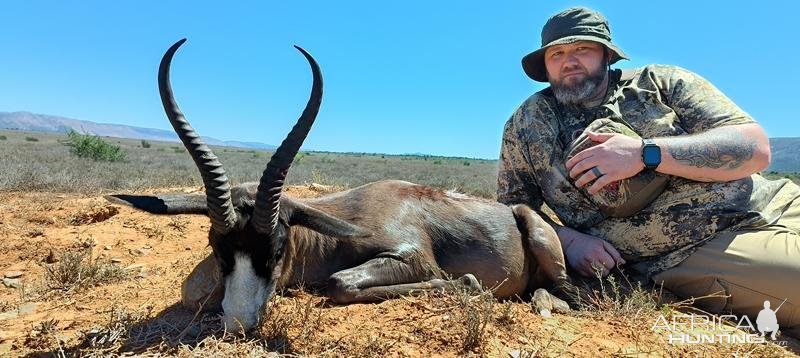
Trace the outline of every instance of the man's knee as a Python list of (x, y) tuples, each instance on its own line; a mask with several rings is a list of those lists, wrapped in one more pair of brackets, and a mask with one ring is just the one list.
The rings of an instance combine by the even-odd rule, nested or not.
[(695, 299), (694, 305), (710, 313), (721, 313), (728, 305), (729, 293), (727, 289), (716, 277), (709, 275), (700, 275), (678, 267), (663, 272), (653, 277), (654, 284), (663, 285), (663, 288), (684, 299)]
[(196, 266), (182, 284), (181, 289), (181, 302), (183, 306), (191, 310), (214, 311), (221, 310), (221, 304), (224, 294), (224, 288), (220, 271), (213, 255), (209, 255)]

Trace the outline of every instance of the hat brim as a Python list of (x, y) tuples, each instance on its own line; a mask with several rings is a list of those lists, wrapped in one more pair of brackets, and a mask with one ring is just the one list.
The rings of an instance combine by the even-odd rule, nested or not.
[(564, 37), (547, 44), (523, 57), (522, 62), (522, 66), (525, 73), (532, 79), (539, 82), (548, 82), (546, 68), (544, 62), (544, 54), (547, 48), (556, 45), (568, 44), (580, 41), (590, 41), (602, 44), (608, 48), (611, 54), (609, 64), (613, 64), (622, 59), (629, 59), (627, 55), (620, 49), (609, 41), (592, 36), (580, 35)]

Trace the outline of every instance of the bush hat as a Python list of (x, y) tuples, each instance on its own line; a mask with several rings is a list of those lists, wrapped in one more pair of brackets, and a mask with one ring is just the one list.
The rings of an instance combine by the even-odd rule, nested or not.
[(610, 28), (606, 19), (600, 12), (584, 7), (574, 7), (563, 11), (551, 17), (544, 26), (541, 33), (541, 47), (522, 58), (522, 66), (526, 74), (535, 81), (548, 82), (544, 59), (544, 54), (547, 48), (554, 45), (568, 44), (580, 41), (592, 41), (604, 45), (610, 52), (611, 56), (609, 64), (613, 64), (621, 59), (628, 59), (627, 55), (611, 42)]

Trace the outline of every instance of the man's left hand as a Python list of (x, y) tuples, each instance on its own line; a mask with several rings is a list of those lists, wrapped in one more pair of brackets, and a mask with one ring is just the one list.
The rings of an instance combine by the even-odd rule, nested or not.
[(589, 182), (595, 181), (587, 190), (589, 194), (595, 194), (608, 184), (634, 176), (645, 168), (641, 158), (642, 145), (640, 140), (620, 134), (587, 132), (589, 139), (598, 144), (590, 148), (583, 150), (566, 162), (566, 166), (572, 179), (577, 179), (574, 184), (578, 187), (585, 187)]

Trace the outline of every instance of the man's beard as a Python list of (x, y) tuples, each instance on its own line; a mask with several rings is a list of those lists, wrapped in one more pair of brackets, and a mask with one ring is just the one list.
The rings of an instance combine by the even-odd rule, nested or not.
[(561, 82), (551, 81), (551, 88), (558, 102), (568, 105), (582, 105), (589, 101), (593, 96), (605, 78), (607, 65), (605, 60), (604, 64), (600, 66), (598, 70), (593, 73), (588, 74), (585, 78), (574, 84), (568, 85)]

